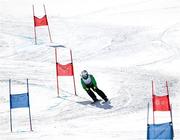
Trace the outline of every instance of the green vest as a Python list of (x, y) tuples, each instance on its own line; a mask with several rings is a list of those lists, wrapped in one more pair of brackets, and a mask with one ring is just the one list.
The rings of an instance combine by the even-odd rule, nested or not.
[(97, 84), (95, 78), (94, 79), (93, 75), (89, 74), (91, 75), (88, 75), (91, 81), (90, 84), (87, 85), (83, 80), (81, 77), (81, 83), (82, 87), (86, 90), (86, 88), (89, 88), (89, 86), (96, 87), (97, 87)]

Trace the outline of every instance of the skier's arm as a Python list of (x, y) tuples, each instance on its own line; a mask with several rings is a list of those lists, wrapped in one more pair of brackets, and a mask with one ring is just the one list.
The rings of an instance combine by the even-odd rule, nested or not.
[(93, 75), (91, 75), (91, 78), (93, 86), (95, 89), (97, 86), (97, 84), (95, 79)]

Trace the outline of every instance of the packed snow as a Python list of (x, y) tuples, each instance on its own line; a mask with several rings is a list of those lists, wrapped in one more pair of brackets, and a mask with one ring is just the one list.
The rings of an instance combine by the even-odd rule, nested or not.
[[(148, 101), (151, 106), (152, 87), (151, 83), (153, 79), (156, 86), (156, 94), (161, 95), (165, 93), (165, 82), (168, 81), (170, 98), (172, 106), (173, 120), (175, 140), (180, 140), (180, 98), (179, 93), (180, 81), (180, 43), (179, 39), (180, 35), (180, 0), (174, 0), (101, 0), (41, 0), (37, 1), (33, 0), (0, 0), (0, 92), (0, 140), (29, 140), (88, 139), (93, 139), (142, 140), (146, 139), (147, 133), (147, 107)], [(57, 98), (56, 80), (55, 51), (49, 40), (47, 26), (37, 28), (38, 45), (34, 45), (33, 13), (32, 8), (33, 3), (35, 7), (35, 14), (41, 18), (43, 15), (43, 4), (45, 4), (53, 43), (63, 45), (67, 48), (58, 48), (58, 61), (65, 64), (70, 61), (69, 49), (71, 49), (73, 54), (73, 58), (77, 96), (74, 95), (73, 81), (73, 77), (59, 77), (60, 94)], [(12, 109), (13, 123), (13, 133), (10, 132), (9, 99), (9, 79), (12, 79), (12, 93), (26, 93), (26, 79), (29, 78), (30, 96), (30, 104), (32, 119), (32, 125), (33, 131), (31, 132), (29, 127), (28, 108)], [(111, 103), (104, 103), (90, 104), (91, 100), (80, 84), (80, 72), (84, 69), (94, 75), (97, 81), (98, 87), (105, 92)], [(156, 123), (166, 122), (169, 121), (169, 114), (161, 112), (156, 114)], [(150, 107), (150, 114), (149, 123), (152, 123), (152, 107)]]

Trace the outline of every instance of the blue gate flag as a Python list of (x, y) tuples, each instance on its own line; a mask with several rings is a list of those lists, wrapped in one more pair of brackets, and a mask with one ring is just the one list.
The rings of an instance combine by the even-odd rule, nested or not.
[(169, 123), (155, 124), (148, 124), (147, 135), (147, 139), (150, 140), (157, 140), (161, 139), (166, 140), (173, 140), (173, 129), (172, 122), (167, 122)]
[(28, 93), (24, 93), (20, 94), (11, 94), (10, 97), (10, 107), (11, 109), (16, 108), (20, 108), (29, 107), (29, 98)]

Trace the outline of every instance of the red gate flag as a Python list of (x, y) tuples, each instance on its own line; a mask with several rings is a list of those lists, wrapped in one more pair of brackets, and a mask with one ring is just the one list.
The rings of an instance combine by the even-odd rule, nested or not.
[(163, 96), (159, 96), (153, 95), (153, 111), (170, 111), (170, 110), (169, 95)]
[(45, 15), (41, 18), (37, 18), (39, 17), (34, 16), (34, 26), (47, 26), (48, 25), (47, 16)]
[(72, 63), (67, 63), (69, 64), (64, 65), (57, 63), (56, 64), (57, 72), (57, 76), (73, 76), (74, 75), (73, 71), (73, 67)]

